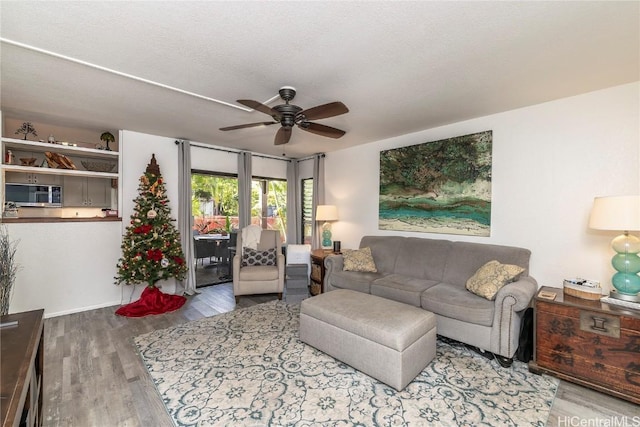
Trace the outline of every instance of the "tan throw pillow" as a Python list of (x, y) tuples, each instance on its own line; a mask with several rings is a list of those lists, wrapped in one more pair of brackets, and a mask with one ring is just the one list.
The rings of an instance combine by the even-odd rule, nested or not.
[(357, 250), (343, 250), (343, 256), (344, 264), (343, 269), (344, 271), (367, 272), (377, 272), (376, 266), (372, 256), (371, 249), (368, 247)]
[(494, 300), (496, 295), (501, 288), (512, 281), (524, 271), (524, 268), (516, 265), (502, 264), (495, 260), (488, 262), (477, 270), (475, 274), (466, 281), (466, 289), (475, 294), (490, 300)]

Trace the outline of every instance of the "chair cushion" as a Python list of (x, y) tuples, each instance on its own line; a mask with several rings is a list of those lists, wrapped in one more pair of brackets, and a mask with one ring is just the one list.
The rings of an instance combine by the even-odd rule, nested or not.
[(516, 265), (506, 264), (502, 264), (496, 260), (492, 260), (480, 267), (472, 277), (467, 280), (466, 289), (477, 295), (492, 301), (495, 297), (499, 290), (507, 284), (511, 282), (524, 271), (524, 268)]
[(366, 272), (370, 272), (374, 273), (377, 272), (376, 266), (372, 256), (371, 249), (368, 247), (357, 250), (345, 250), (343, 253), (344, 265), (343, 269), (346, 271)]
[(271, 248), (264, 251), (259, 251), (248, 247), (244, 247), (243, 251), (242, 262), (242, 267), (249, 266), (271, 266), (276, 265), (276, 248)]
[(259, 281), (259, 282), (275, 280), (279, 278), (279, 271), (277, 266), (248, 266), (240, 269), (238, 277), (240, 281), (247, 282)]

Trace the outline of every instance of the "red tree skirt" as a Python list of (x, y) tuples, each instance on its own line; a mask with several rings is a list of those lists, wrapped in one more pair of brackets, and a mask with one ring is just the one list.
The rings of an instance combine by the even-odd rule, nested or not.
[(137, 301), (130, 303), (119, 308), (115, 313), (118, 315), (129, 317), (142, 317), (147, 315), (158, 314), (174, 311), (183, 306), (186, 301), (184, 296), (165, 294), (155, 287), (145, 287), (140, 297)]

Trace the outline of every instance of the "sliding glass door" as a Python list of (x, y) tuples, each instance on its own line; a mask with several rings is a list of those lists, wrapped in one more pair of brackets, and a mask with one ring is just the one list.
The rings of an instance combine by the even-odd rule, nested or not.
[[(238, 181), (236, 176), (223, 174), (197, 171), (192, 173), (192, 210), (194, 217), (194, 231), (201, 233), (228, 232), (238, 228)], [(287, 185), (286, 180), (267, 178), (254, 178), (252, 182), (251, 209), (252, 224), (260, 225), (264, 229), (279, 229), (284, 238), (286, 232), (287, 198)]]

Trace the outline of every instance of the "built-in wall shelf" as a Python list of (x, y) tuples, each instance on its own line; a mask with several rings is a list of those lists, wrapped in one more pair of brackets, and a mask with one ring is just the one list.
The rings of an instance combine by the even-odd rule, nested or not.
[(109, 172), (111, 173), (81, 170), (67, 169), (62, 169), (42, 167), (38, 167), (14, 165), (1, 165), (2, 170), (9, 172), (19, 172), (43, 174), (77, 176), (103, 178), (118, 178), (119, 174), (116, 172)]
[[(2, 137), (3, 156), (7, 149), (14, 151), (14, 164), (1, 164), (1, 170), (8, 172), (20, 172), (29, 174), (71, 176), (101, 178), (118, 178), (117, 166), (119, 157), (119, 152), (80, 147), (68, 145), (56, 144)], [(38, 165), (42, 164), (44, 160), (46, 152), (50, 152), (63, 155), (68, 156), (75, 160), (74, 164), (77, 169), (66, 169), (19, 165), (15, 164), (22, 155), (21, 153), (27, 153), (32, 156), (42, 154), (36, 163)], [(116, 168), (116, 172), (101, 172), (86, 170), (82, 170), (81, 160), (91, 160), (106, 161), (115, 163)]]
[(111, 159), (117, 161), (120, 152), (81, 147), (68, 145), (56, 144), (2, 137), (2, 141), (5, 149), (10, 149), (22, 151), (29, 151), (43, 153), (48, 151), (66, 155), (84, 157), (82, 158)]

